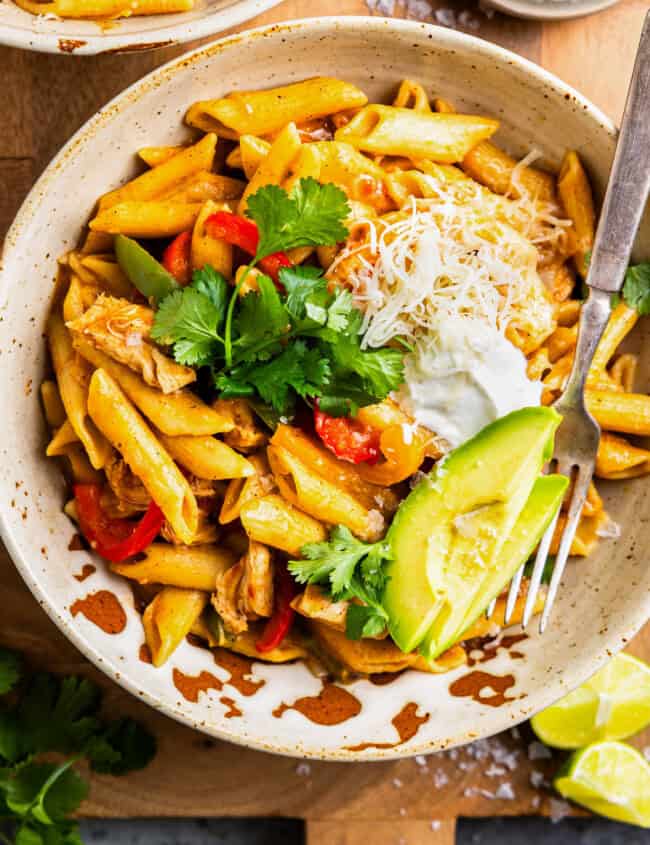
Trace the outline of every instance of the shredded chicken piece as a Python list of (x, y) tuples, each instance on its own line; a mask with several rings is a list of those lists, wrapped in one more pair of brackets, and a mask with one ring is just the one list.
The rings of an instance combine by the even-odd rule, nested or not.
[(92, 305), (78, 318), (66, 323), (69, 330), (112, 358), (140, 374), (146, 383), (167, 393), (175, 391), (196, 380), (196, 373), (191, 368), (179, 365), (163, 353), (150, 339), (150, 333), (155, 313), (148, 307), (107, 295), (100, 295)]
[(349, 602), (344, 600), (335, 602), (327, 596), (324, 590), (316, 584), (309, 584), (304, 591), (292, 601), (292, 608), (301, 615), (330, 626), (341, 632), (345, 632), (346, 626), (346, 619)]
[[(197, 529), (189, 545), (199, 545), (215, 543), (219, 535), (219, 531), (218, 527), (205, 510), (199, 508), (199, 516)], [(167, 520), (165, 520), (161, 530), (161, 536), (170, 543), (177, 545), (187, 545), (187, 543), (180, 539), (176, 534)]]
[(217, 577), (215, 592), (212, 597), (212, 603), (222, 619), (225, 627), (230, 633), (239, 634), (248, 629), (248, 622), (263, 617), (270, 617), (273, 611), (274, 593), (273, 579), (274, 569), (270, 550), (262, 544), (251, 540), (247, 552), (232, 566), (224, 573)]
[(129, 515), (135, 511), (146, 510), (152, 498), (139, 478), (133, 473), (123, 459), (119, 457), (115, 452), (104, 468), (109, 486), (115, 497), (115, 503), (108, 503), (121, 512), (121, 516)]
[(254, 413), (248, 403), (242, 399), (219, 399), (214, 402), (212, 407), (219, 412), (232, 417), (235, 425), (234, 429), (223, 436), (224, 441), (231, 447), (246, 453), (256, 450), (265, 445), (269, 441), (269, 436), (257, 420)]

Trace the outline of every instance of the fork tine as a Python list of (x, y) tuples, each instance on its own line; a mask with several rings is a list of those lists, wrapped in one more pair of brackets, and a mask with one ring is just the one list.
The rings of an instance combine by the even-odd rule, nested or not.
[(543, 536), (538, 549), (532, 574), (528, 587), (526, 602), (522, 619), (522, 627), (526, 627), (529, 623), (533, 613), (551, 543), (560, 513), (560, 507), (556, 513)]
[(523, 575), (524, 574), (525, 564), (523, 564), (517, 571), (514, 576), (511, 583), (507, 598), (504, 616), (504, 625), (508, 625), (515, 609)]
[(566, 524), (563, 532), (550, 583), (540, 623), (539, 633), (543, 633), (548, 623), (552, 609), (578, 524), (593, 472), (593, 467), (586, 470), (579, 466), (574, 485), (573, 492), (567, 516)]

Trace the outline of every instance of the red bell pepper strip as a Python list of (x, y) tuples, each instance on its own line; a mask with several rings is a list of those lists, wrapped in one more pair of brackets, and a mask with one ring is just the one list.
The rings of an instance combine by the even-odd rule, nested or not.
[(184, 231), (175, 237), (163, 252), (162, 263), (165, 268), (176, 280), (181, 286), (185, 286), (191, 282), (191, 251), (192, 231)]
[(164, 521), (163, 513), (153, 500), (139, 523), (124, 519), (112, 519), (106, 515), (101, 506), (102, 486), (97, 484), (76, 484), (73, 488), (80, 528), (93, 549), (102, 557), (112, 562), (121, 562), (136, 555), (149, 546), (160, 532)]
[(280, 645), (287, 635), (294, 621), (295, 611), (291, 606), (291, 602), (299, 592), (298, 586), (287, 569), (286, 564), (278, 564), (276, 571), (275, 586), (274, 609), (273, 615), (266, 624), (261, 636), (256, 643), (256, 650), (262, 654), (271, 651)]
[(380, 446), (381, 432), (350, 417), (332, 417), (321, 411), (316, 404), (314, 411), (315, 430), (325, 446), (340, 459), (356, 464), (364, 462), (370, 464), (375, 464), (381, 455)]
[[(213, 238), (223, 240), (251, 255), (255, 255), (259, 241), (259, 235), (258, 228), (255, 222), (244, 217), (220, 210), (209, 216), (205, 222), (205, 230)], [(279, 280), (279, 272), (281, 268), (292, 266), (292, 262), (284, 252), (277, 252), (262, 258), (259, 262), (259, 267), (277, 283)]]

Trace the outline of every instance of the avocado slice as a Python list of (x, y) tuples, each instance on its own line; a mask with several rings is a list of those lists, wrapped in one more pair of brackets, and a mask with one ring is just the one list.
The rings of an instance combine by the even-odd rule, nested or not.
[(504, 543), (495, 563), (486, 574), (482, 582), (475, 591), (474, 598), (466, 612), (464, 619), (459, 629), (444, 643), (437, 638), (437, 620), (422, 642), (419, 650), (429, 659), (433, 659), (460, 639), (462, 635), (486, 609), (492, 599), (500, 594), (519, 568), (531, 555), (561, 504), (569, 484), (569, 479), (561, 475), (545, 475), (537, 479), (510, 535)]
[(389, 577), (382, 602), (389, 616), (389, 630), (396, 644), (405, 652), (414, 650), (427, 635), (429, 642), (447, 641), (462, 625), (469, 608), (476, 598), (476, 589), (486, 578), (514, 526), (544, 463), (552, 455), (552, 436), (562, 419), (552, 408), (533, 407), (515, 411), (487, 426), (473, 438), (449, 454), (411, 493), (399, 508), (387, 536), (392, 552), (392, 560), (385, 569)]

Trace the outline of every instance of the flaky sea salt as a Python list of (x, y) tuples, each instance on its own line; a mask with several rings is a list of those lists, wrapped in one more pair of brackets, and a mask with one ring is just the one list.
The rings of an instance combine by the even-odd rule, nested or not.
[(491, 778), (501, 776), (506, 774), (507, 770), (503, 767), (495, 764), (491, 764), (485, 772), (486, 776)]
[(441, 822), (438, 820), (432, 820), (430, 823), (431, 830), (434, 832), (439, 830), (441, 827)]
[(552, 822), (555, 823), (559, 822), (570, 814), (570, 806), (567, 802), (552, 798), (550, 800), (550, 817)]
[(311, 773), (311, 768), (309, 764), (305, 762), (298, 764), (295, 769), (295, 774), (301, 777), (308, 777)]
[(450, 8), (443, 8), (441, 9), (436, 9), (433, 14), (437, 24), (451, 28), (456, 28), (457, 22), (456, 12)]
[(549, 786), (549, 783), (546, 779), (543, 773), (537, 770), (535, 770), (530, 773), (530, 782), (532, 787), (536, 789), (544, 788)]
[(498, 787), (495, 793), (495, 798), (505, 800), (515, 800), (515, 794), (511, 783), (507, 782), (502, 782)]
[(406, 17), (412, 19), (423, 21), (430, 20), (432, 15), (432, 7), (428, 0), (406, 0)]
[(398, 789), (402, 787), (404, 785), (403, 784), (402, 780), (396, 777), (392, 779), (392, 782), (394, 787)]
[(421, 767), (426, 767), (428, 762), (426, 757), (423, 755), (418, 755), (414, 758), (416, 764)]
[(534, 741), (529, 744), (527, 749), (528, 759), (532, 761), (552, 758), (552, 753), (549, 748), (540, 742)]
[(446, 773), (443, 769), (437, 769), (433, 775), (433, 784), (436, 789), (442, 788), (449, 783), (449, 779)]

